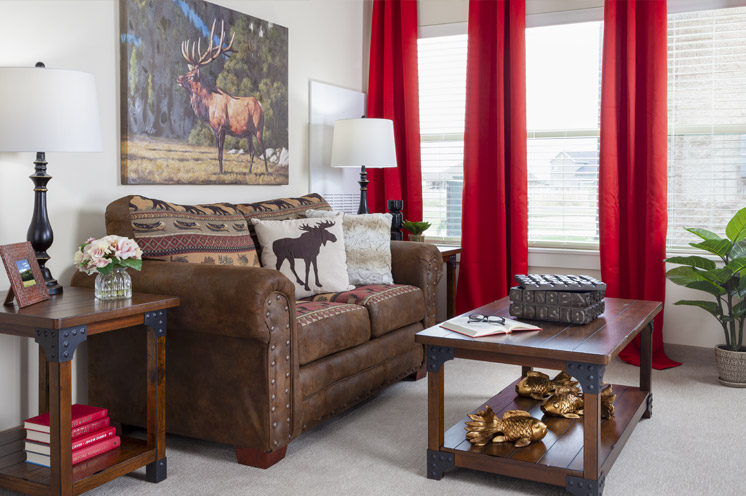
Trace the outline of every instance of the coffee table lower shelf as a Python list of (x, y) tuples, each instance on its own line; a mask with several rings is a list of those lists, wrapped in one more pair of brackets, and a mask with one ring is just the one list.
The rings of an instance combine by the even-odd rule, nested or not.
[[(466, 417), (445, 432), (444, 444), (439, 451), (454, 454), (453, 466), (474, 469), (492, 473), (547, 483), (564, 487), (568, 485), (567, 477), (583, 478), (583, 460), (584, 428), (582, 419), (568, 419), (544, 415), (540, 408), (540, 401), (518, 396), (515, 392), (516, 381), (500, 393), (478, 407), (482, 410), (487, 403), (501, 418), (505, 411), (518, 409), (528, 411), (533, 417), (541, 419), (547, 426), (547, 433), (544, 439), (523, 448), (515, 448), (513, 443), (489, 444), (483, 447), (477, 447), (471, 444), (466, 437), (465, 422), (470, 419)], [(601, 449), (599, 455), (602, 478), (607, 474), (638, 422), (646, 412), (650, 393), (631, 386), (612, 385), (617, 396), (615, 403), (615, 417), (601, 421), (600, 436)]]
[[(156, 447), (148, 447), (146, 441), (138, 439), (121, 436), (121, 446), (118, 448), (73, 466), (72, 472), (73, 484), (73, 494), (80, 494), (151, 463), (156, 460)], [(47, 495), (51, 493), (50, 486), (51, 472), (49, 468), (27, 463), (24, 448), (25, 430), (19, 427), (0, 433), (0, 487), (32, 495)]]

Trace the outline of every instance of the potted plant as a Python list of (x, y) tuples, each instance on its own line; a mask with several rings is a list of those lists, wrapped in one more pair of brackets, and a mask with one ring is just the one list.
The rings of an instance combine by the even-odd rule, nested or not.
[(744, 323), (746, 316), (746, 235), (746, 207), (736, 213), (726, 226), (726, 239), (706, 229), (696, 228), (685, 228), (690, 232), (700, 237), (703, 241), (689, 244), (696, 248), (718, 256), (723, 263), (719, 268), (715, 261), (701, 256), (680, 256), (668, 258), (664, 261), (683, 265), (667, 271), (667, 277), (676, 284), (708, 293), (714, 297), (716, 301), (686, 300), (677, 301), (675, 305), (687, 305), (701, 307), (715, 317), (723, 328), (725, 343), (715, 347), (720, 382), (725, 385), (737, 387), (746, 387), (746, 349), (743, 345)]
[(411, 241), (424, 242), (424, 236), (422, 233), (430, 227), (431, 223), (423, 221), (415, 222), (406, 220), (402, 223), (402, 227), (407, 230), (410, 234), (408, 239)]

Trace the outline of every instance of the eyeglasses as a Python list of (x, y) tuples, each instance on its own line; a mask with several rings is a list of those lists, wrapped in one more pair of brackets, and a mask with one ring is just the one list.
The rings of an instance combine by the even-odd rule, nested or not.
[(487, 316), (479, 314), (472, 314), (468, 316), (467, 323), (471, 323), (482, 322), (495, 325), (501, 325), (505, 323), (505, 319), (503, 317), (495, 316)]

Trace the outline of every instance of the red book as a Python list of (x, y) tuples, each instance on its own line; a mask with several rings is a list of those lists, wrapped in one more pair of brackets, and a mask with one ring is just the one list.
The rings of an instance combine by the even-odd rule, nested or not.
[[(110, 427), (76, 438), (72, 443), (72, 451), (75, 451), (91, 444), (98, 442), (115, 435), (116, 431), (115, 427)], [(26, 451), (32, 451), (38, 453), (49, 455), (50, 453), (50, 445), (47, 443), (38, 443), (27, 440), (25, 444)]]
[[(114, 436), (84, 447), (77, 450), (72, 453), (72, 464), (74, 465), (119, 447), (121, 443), (119, 436)], [(47, 467), (50, 467), (51, 456), (31, 451), (26, 451), (27, 462)]]
[[(74, 443), (79, 437), (107, 428), (111, 422), (108, 416), (80, 426), (72, 429), (72, 439)], [(50, 434), (33, 430), (26, 430), (26, 439), (30, 441), (47, 444), (50, 444)]]
[[(81, 404), (74, 404), (71, 408), (72, 429), (107, 416), (107, 409)], [(48, 433), (50, 432), (50, 426), (49, 413), (45, 413), (28, 419), (24, 423), (25, 429)]]

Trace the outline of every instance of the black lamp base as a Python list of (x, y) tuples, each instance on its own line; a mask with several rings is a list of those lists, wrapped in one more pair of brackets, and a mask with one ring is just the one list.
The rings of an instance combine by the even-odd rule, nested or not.
[(364, 164), (361, 168), (360, 179), (358, 182), (360, 185), (360, 201), (359, 208), (357, 214), (366, 214), (370, 213), (368, 208), (367, 199), (367, 185), (370, 183), (367, 179), (367, 173)]
[(49, 293), (51, 295), (59, 294), (63, 291), (62, 287), (52, 275), (46, 264), (50, 258), (46, 251), (53, 243), (53, 232), (49, 220), (46, 201), (47, 184), (51, 178), (46, 172), (45, 152), (37, 152), (35, 163), (35, 173), (29, 176), (34, 184), (35, 200), (31, 224), (27, 232), (27, 239), (32, 245)]

